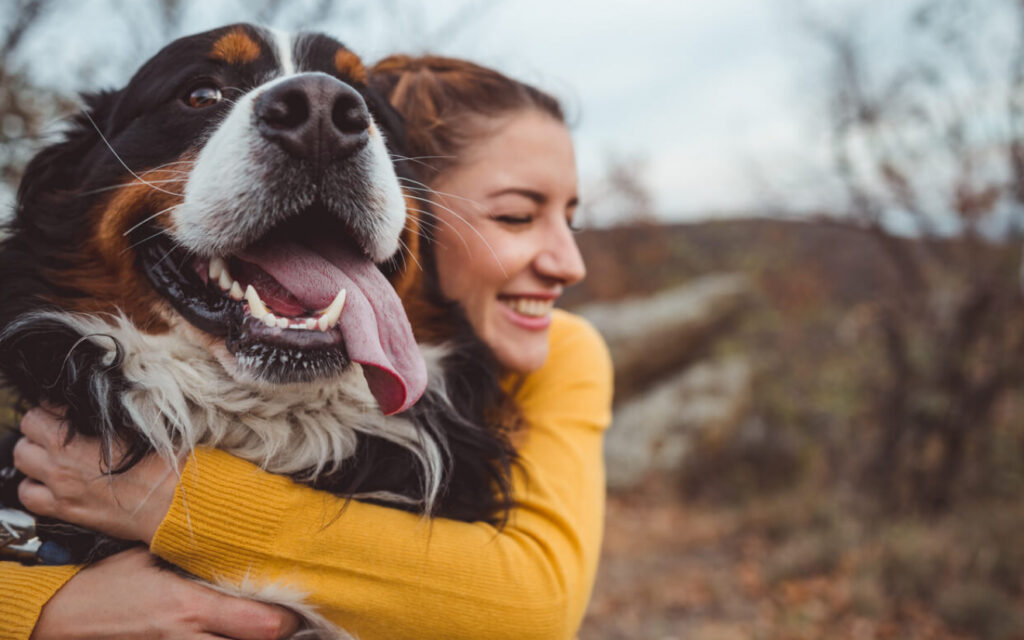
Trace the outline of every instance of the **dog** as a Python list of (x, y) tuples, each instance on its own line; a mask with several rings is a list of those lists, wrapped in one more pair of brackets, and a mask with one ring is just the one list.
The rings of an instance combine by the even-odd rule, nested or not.
[[(456, 306), (442, 299), (427, 242), (422, 244), (412, 201), (403, 190), (415, 173), (402, 154), (402, 124), (358, 56), (323, 34), (292, 35), (243, 23), (175, 40), (142, 66), (123, 89), (87, 95), (64, 140), (41, 151), (29, 164), (18, 192), (15, 213), (0, 248), (0, 373), (26, 403), (64, 405), (70, 432), (120, 443), (122, 455), (104, 461), (110, 473), (122, 472), (153, 451), (174, 462), (196, 446), (218, 447), (275, 472), (344, 497), (363, 499), (433, 516), (501, 523), (510, 507), (509, 472), (515, 456), (507, 435), (518, 418), (497, 380), (495, 361)], [(78, 538), (64, 542), (96, 560), (98, 545)]]

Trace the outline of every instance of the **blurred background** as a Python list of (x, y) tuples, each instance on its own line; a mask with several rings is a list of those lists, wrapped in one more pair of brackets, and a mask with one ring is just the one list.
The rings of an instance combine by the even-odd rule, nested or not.
[(590, 277), (566, 296), (565, 305), (589, 317), (608, 339), (617, 367), (616, 415), (607, 443), (609, 502), (604, 558), (581, 638), (766, 638), (1024, 638), (1024, 303), (1020, 282), (1024, 208), (1024, 3), (1019, 0), (756, 0), (596, 2), (413, 0), (150, 0), (0, 0), (0, 204), (7, 215), (22, 168), (36, 150), (60, 137), (60, 120), (77, 110), (76, 92), (123, 84), (141, 61), (176, 36), (240, 20), (330, 32), (370, 61), (396, 51), (432, 51), (475, 59), (554, 92), (568, 105), (578, 148), (585, 228), (579, 236)]

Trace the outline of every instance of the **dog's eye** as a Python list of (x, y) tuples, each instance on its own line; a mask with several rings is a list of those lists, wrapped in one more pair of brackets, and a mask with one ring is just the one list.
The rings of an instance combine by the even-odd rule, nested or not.
[(194, 87), (189, 93), (184, 102), (192, 108), (203, 108), (211, 106), (221, 101), (222, 97), (222, 93), (218, 87), (208, 84)]

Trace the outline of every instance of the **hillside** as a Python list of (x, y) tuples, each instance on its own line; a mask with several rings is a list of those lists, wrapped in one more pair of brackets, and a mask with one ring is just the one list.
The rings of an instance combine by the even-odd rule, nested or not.
[[(971, 395), (971, 383), (1017, 352), (1024, 316), (1018, 280), (1020, 246), (975, 244), (998, 268), (990, 285), (1005, 294), (995, 302), (957, 307), (962, 295), (981, 274), (952, 240), (925, 245), (912, 239), (894, 240), (901, 255), (926, 250), (949, 257), (919, 307), (903, 307), (893, 302), (921, 293), (899, 277), (889, 255), (868, 233), (830, 223), (751, 219), (585, 231), (577, 237), (588, 266), (588, 279), (564, 296), (567, 307), (588, 308), (594, 301), (642, 308), (655, 294), (710, 274), (742, 274), (752, 283), (754, 303), (743, 307), (736, 327), (710, 343), (707, 358), (725, 362), (737, 357), (750, 364), (754, 377), (742, 416), (727, 427), (696, 432), (681, 463), (673, 470), (647, 474), (644, 483), (610, 493), (604, 552), (594, 598), (581, 637), (605, 640), (632, 638), (912, 638), (1005, 640), (1024, 637), (1024, 555), (1019, 544), (1024, 483), (1024, 384), (1001, 391), (994, 411), (983, 420), (964, 420), (963, 467), (946, 511), (930, 513), (909, 502), (893, 510), (873, 487), (870, 463), (893, 432), (902, 439), (892, 458), (909, 471), (884, 488), (890, 496), (902, 495), (924, 477), (937, 478), (944, 444), (927, 431), (918, 439), (914, 424), (895, 422), (887, 412), (905, 407), (910, 418), (941, 417)], [(909, 359), (905, 370), (892, 367), (892, 311), (908, 308), (921, 311), (897, 316)], [(979, 311), (984, 328), (975, 342), (958, 341), (957, 319)], [(619, 423), (606, 442), (615, 447), (642, 438), (643, 428)], [(671, 410), (682, 415), (694, 402), (680, 394)], [(642, 336), (647, 320), (641, 312), (635, 319)], [(607, 452), (610, 462), (623, 457), (615, 451)]]
[(874, 238), (859, 230), (828, 223), (762, 219), (731, 219), (696, 223), (655, 226), (642, 225), (620, 228), (583, 231), (576, 236), (589, 268), (586, 280), (569, 291), (563, 299), (567, 308), (595, 300), (612, 300), (651, 293), (680, 283), (699, 275), (721, 271), (741, 271), (758, 277), (769, 291), (786, 299), (813, 298), (824, 295), (847, 305), (861, 302), (879, 294), (893, 274)]

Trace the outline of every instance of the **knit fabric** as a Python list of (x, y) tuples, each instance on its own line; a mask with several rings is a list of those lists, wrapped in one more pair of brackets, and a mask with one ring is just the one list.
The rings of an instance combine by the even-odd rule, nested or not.
[(80, 568), (73, 566), (27, 567), (11, 562), (1, 562), (0, 567), (0, 640), (28, 640), (42, 607)]

